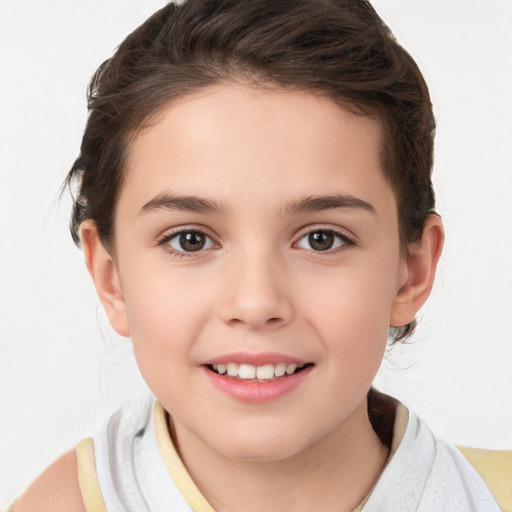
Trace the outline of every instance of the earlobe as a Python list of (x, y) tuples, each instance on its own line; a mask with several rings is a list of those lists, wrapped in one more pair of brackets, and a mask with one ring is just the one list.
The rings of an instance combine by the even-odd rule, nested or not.
[(437, 265), (441, 255), (444, 241), (444, 231), (442, 221), (438, 215), (430, 214), (426, 220), (421, 239), (409, 245), (409, 255), (407, 259), (407, 278), (405, 283), (399, 288), (393, 305), (390, 324), (394, 326), (403, 326), (409, 324), (413, 319), (430, 294), (434, 281)]
[(82, 223), (80, 230), (80, 238), (84, 253), (86, 265), (95, 285), (97, 292), (111, 324), (118, 334), (122, 336), (128, 337), (130, 333), (126, 311), (126, 306), (117, 269), (111, 255), (104, 247), (98, 235), (96, 227), (93, 221), (87, 220)]

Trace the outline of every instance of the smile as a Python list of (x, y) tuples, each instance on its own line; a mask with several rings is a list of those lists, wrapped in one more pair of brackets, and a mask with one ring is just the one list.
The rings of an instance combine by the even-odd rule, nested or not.
[(271, 382), (294, 374), (311, 365), (311, 363), (300, 365), (293, 363), (287, 363), (267, 364), (259, 366), (255, 366), (250, 364), (240, 364), (231, 362), (224, 364), (217, 364), (207, 365), (208, 369), (220, 375), (236, 380), (240, 380), (262, 382)]
[(316, 366), (314, 362), (292, 356), (273, 352), (251, 353), (244, 351), (224, 354), (203, 362), (200, 366), (208, 381), (223, 394), (236, 401), (252, 405), (268, 403), (280, 400), (291, 394), (307, 380), (309, 375)]

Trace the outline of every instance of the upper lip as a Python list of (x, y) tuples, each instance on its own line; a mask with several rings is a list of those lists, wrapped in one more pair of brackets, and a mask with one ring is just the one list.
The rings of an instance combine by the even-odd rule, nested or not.
[(306, 360), (279, 353), (270, 352), (260, 353), (232, 352), (208, 360), (202, 363), (204, 365), (225, 364), (229, 363), (248, 364), (254, 366), (262, 366), (268, 364), (276, 364), (280, 363), (295, 364), (298, 366), (302, 366), (310, 362)]

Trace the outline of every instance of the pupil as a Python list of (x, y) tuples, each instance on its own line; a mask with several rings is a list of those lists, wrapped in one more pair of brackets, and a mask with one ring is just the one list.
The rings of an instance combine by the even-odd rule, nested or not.
[(324, 231), (314, 232), (309, 234), (309, 241), (310, 245), (314, 250), (323, 251), (327, 250), (331, 248), (334, 242), (334, 234), (330, 232)]
[(181, 246), (184, 250), (189, 252), (198, 251), (202, 249), (205, 244), (205, 237), (202, 233), (196, 232), (190, 232), (186, 233), (182, 233), (179, 240)]

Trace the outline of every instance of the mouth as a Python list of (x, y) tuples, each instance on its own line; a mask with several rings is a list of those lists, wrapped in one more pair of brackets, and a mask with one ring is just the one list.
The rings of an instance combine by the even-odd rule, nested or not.
[(287, 363), (283, 362), (274, 364), (268, 364), (257, 366), (245, 363), (241, 364), (230, 362), (231, 363), (211, 364), (207, 364), (206, 367), (209, 371), (232, 380), (252, 382), (272, 382), (278, 380), (284, 379), (301, 372), (313, 365), (313, 363), (308, 363), (301, 365), (293, 363)]

